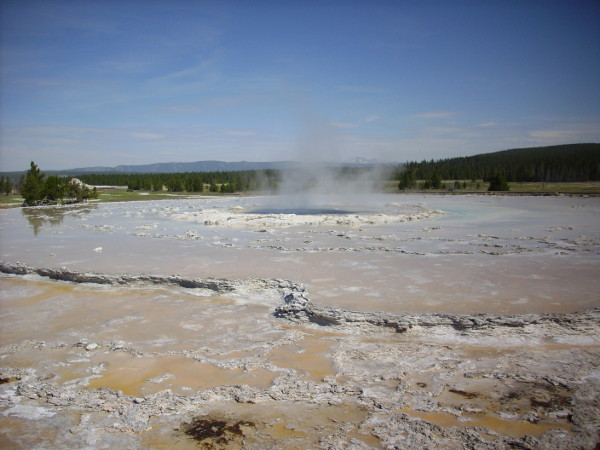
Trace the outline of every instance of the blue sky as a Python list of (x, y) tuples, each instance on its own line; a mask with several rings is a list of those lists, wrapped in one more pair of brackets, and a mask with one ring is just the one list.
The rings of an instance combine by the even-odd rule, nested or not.
[(600, 141), (600, 5), (599, 1), (424, 1), (152, 1), (57, 1), (5, 0), (0, 3), (0, 170), (26, 170), (31, 159), (45, 170), (90, 166), (202, 160), (255, 161), (312, 159), (345, 160), (359, 156), (397, 162), (468, 155), (519, 147)]

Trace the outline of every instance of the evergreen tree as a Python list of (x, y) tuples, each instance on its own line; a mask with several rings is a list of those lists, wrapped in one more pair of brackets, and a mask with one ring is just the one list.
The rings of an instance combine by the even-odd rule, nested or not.
[(510, 189), (508, 184), (503, 174), (498, 172), (495, 176), (490, 179), (490, 184), (488, 188), (488, 191), (507, 191)]
[(430, 187), (433, 189), (441, 189), (442, 187), (442, 180), (440, 174), (437, 170), (434, 170), (430, 182)]
[(416, 178), (415, 173), (412, 169), (408, 169), (402, 172), (400, 181), (399, 185), (399, 189), (402, 190), (414, 188), (416, 187)]
[(23, 184), (22, 184), (20, 192), (24, 200), (24, 206), (31, 206), (41, 203), (44, 197), (44, 179), (45, 175), (41, 172), (37, 165), (32, 161), (30, 164), (30, 168), (25, 175)]
[(47, 178), (44, 183), (43, 188), (43, 197), (49, 202), (57, 202), (63, 199), (65, 192), (65, 185), (64, 180), (55, 175), (52, 175)]
[(236, 192), (236, 187), (235, 183), (231, 182), (228, 183), (221, 186), (221, 192), (226, 193), (232, 193)]
[(179, 174), (173, 174), (167, 182), (166, 185), (169, 191), (174, 192), (181, 192), (184, 190), (184, 186), (182, 176)]
[(194, 177), (191, 175), (187, 175), (184, 180), (184, 187), (186, 192), (193, 192), (194, 190)]
[(204, 184), (201, 177), (199, 175), (195, 175), (193, 179), (193, 192), (203, 192), (204, 188)]
[(0, 188), (1, 192), (5, 195), (10, 195), (13, 189), (13, 184), (9, 177), (2, 177), (0, 183)]

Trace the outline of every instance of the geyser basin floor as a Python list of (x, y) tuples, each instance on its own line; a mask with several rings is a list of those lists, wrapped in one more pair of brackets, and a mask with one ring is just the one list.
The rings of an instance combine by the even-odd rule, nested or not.
[(2, 327), (0, 409), (5, 419), (0, 427), (0, 444), (10, 448), (63, 447), (193, 448), (197, 445), (254, 448), (388, 448), (401, 442), (409, 446), (461, 447), (468, 442), (478, 447), (528, 445), (538, 448), (594, 447), (599, 404), (598, 362), (600, 358), (599, 311), (550, 319), (523, 317), (524, 326), (498, 323), (473, 329), (456, 329), (424, 319), (430, 326), (399, 333), (386, 326), (374, 328), (362, 322), (359, 313), (350, 313), (351, 328), (297, 324), (274, 318), (268, 304), (274, 305), (272, 293), (248, 296), (243, 285), (229, 296), (197, 294), (191, 289), (75, 284), (29, 276), (0, 276), (2, 287)]
[[(399, 312), (498, 312), (502, 313), (575, 311), (598, 305), (600, 258), (600, 199), (563, 197), (427, 196), (388, 195), (375, 198), (361, 208), (378, 212), (389, 222), (377, 224), (356, 223), (342, 215), (308, 215), (261, 214), (257, 223), (248, 212), (266, 205), (264, 198), (224, 198), (92, 205), (79, 208), (47, 208), (0, 211), (0, 257), (7, 261), (21, 261), (37, 267), (62, 267), (99, 272), (172, 273), (194, 277), (252, 278), (291, 278), (308, 286), (314, 302), (363, 310)], [(425, 214), (419, 219), (401, 222), (397, 218)], [(427, 214), (440, 210), (443, 214)]]
[[(359, 320), (349, 331), (273, 318), (274, 295), (252, 291), (204, 296), (169, 287), (112, 287), (53, 282), (36, 278), (1, 278), (1, 344), (0, 443), (5, 447), (196, 448), (197, 443), (185, 432), (195, 420), (225, 424), (222, 430), (241, 430), (239, 434), (225, 432), (200, 443), (211, 444), (225, 438), (230, 446), (308, 448), (464, 447), (505, 448), (512, 444), (527, 448), (594, 448), (597, 441), (600, 356), (598, 321), (581, 322), (579, 315), (568, 316), (563, 324), (457, 330), (448, 326), (416, 327), (405, 333), (362, 327)], [(574, 311), (599, 305), (600, 200), (589, 198), (418, 197), (387, 196), (374, 213), (398, 219), (388, 209), (410, 213), (445, 212), (403, 221), (369, 222), (334, 221), (293, 224), (283, 216), (280, 222), (248, 223), (246, 211), (262, 206), (261, 198), (208, 199), (0, 211), (0, 259), (40, 267), (67, 267), (75, 271), (215, 277), (236, 280), (258, 277), (290, 279), (306, 284), (314, 304), (362, 311), (475, 313), (526, 313)], [(180, 220), (206, 211), (246, 221), (244, 226)]]

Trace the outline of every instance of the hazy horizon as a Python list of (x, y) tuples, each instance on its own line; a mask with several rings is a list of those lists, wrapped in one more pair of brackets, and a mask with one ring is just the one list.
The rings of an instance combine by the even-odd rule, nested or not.
[(600, 4), (596, 1), (557, 2), (469, 1), (280, 2), (144, 1), (44, 1), (0, 2), (0, 171), (22, 171), (34, 160), (43, 170), (172, 162), (219, 161), (345, 161), (358, 157), (394, 162), (467, 156), (509, 149), (600, 141), (600, 29)]

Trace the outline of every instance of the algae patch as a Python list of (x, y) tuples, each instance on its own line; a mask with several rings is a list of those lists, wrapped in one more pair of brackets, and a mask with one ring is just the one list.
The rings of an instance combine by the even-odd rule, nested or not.
[(215, 448), (215, 446), (231, 446), (233, 443), (238, 442), (251, 430), (255, 428), (255, 424), (251, 422), (247, 421), (228, 422), (221, 419), (214, 419), (201, 417), (193, 419), (191, 423), (185, 426), (183, 430), (185, 434), (198, 442), (198, 444), (206, 448)]

